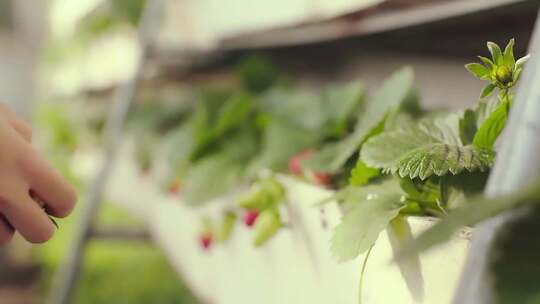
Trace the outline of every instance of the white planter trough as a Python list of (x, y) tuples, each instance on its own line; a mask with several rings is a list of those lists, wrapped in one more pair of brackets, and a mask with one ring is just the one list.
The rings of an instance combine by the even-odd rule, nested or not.
[[(203, 208), (193, 208), (182, 204), (178, 197), (167, 197), (150, 181), (139, 176), (128, 153), (122, 153), (107, 191), (108, 198), (120, 204), (133, 214), (146, 221), (155, 240), (164, 251), (175, 269), (203, 302), (221, 304), (287, 304), (291, 303), (330, 304), (355, 304), (359, 302), (360, 278), (365, 255), (345, 263), (337, 263), (331, 255), (329, 248), (333, 229), (340, 221), (340, 211), (334, 202), (321, 207), (313, 206), (332, 193), (290, 177), (280, 176), (280, 180), (287, 189), (288, 201), (288, 212), (292, 218), (287, 228), (280, 230), (277, 235), (261, 248), (253, 248), (251, 231), (243, 225), (237, 225), (231, 239), (225, 243), (216, 245), (209, 251), (203, 251), (197, 242), (200, 229), (200, 215), (219, 211), (220, 203), (215, 201)], [(463, 231), (449, 242), (420, 256), (418, 263), (408, 261), (398, 264), (392, 261), (392, 249), (387, 231), (380, 234), (367, 262), (362, 287), (362, 303), (384, 304), (389, 303), (405, 304), (410, 303), (441, 304), (450, 303), (465, 259), (469, 243), (467, 231)], [(431, 225), (433, 220), (428, 218), (408, 217), (414, 237)]]

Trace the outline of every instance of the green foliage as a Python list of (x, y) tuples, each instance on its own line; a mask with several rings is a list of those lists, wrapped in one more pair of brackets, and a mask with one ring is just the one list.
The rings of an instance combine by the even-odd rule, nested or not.
[(390, 221), (396, 217), (404, 206), (404, 195), (395, 180), (387, 180), (380, 184), (376, 185), (370, 185), (363, 187), (349, 187), (337, 194), (336, 199), (343, 200), (347, 208), (346, 212), (341, 222), (336, 228), (331, 243), (331, 251), (338, 261), (343, 262), (355, 258), (369, 249), (374, 243), (379, 236), (380, 232), (384, 230)]
[(473, 140), (473, 145), (479, 148), (484, 149), (493, 149), (495, 142), (500, 134), (503, 130), (506, 124), (507, 119), (509, 114), (510, 106), (510, 98), (505, 98), (491, 114), (483, 121), (478, 130), (475, 134)]
[(242, 86), (248, 90), (257, 93), (262, 92), (274, 85), (278, 79), (279, 74), (276, 68), (267, 57), (259, 55), (253, 55), (243, 59), (239, 66), (238, 72)]
[(251, 187), (249, 191), (237, 201), (237, 206), (244, 209), (262, 211), (270, 208), (274, 208), (283, 202), (285, 195), (285, 188), (277, 181), (275, 177), (271, 176), (269, 177), (258, 179)]
[(255, 176), (261, 169), (266, 168), (278, 171), (282, 171), (286, 169), (289, 158), (298, 153), (317, 144), (319, 135), (308, 130), (293, 126), (286, 122), (275, 119), (268, 124), (263, 135), (261, 147), (262, 151), (249, 166), (248, 171), (250, 176)]
[(514, 55), (513, 51), (515, 40), (511, 39), (505, 48), (504, 53), (497, 44), (488, 41), (487, 46), (491, 55), (491, 59), (485, 57), (479, 56), (482, 63), (472, 63), (465, 65), (466, 69), (472, 74), (479, 79), (486, 80), (490, 82), (484, 89), (481, 94), (481, 98), (487, 97), (493, 92), (495, 88), (499, 88), (502, 92), (506, 91), (515, 85), (518, 80), (521, 73), (523, 64), (528, 60), (528, 55), (516, 61)]
[(449, 173), (458, 174), (464, 170), (473, 171), (483, 171), (489, 168), (493, 159), (492, 153), (488, 150), (479, 149), (473, 146), (463, 146), (459, 140), (458, 121), (457, 116), (452, 115), (445, 117), (422, 121), (415, 127), (386, 132), (372, 138), (365, 143), (361, 151), (361, 159), (369, 166), (382, 169), (386, 173), (397, 174), (401, 177), (418, 178), (424, 180), (432, 175), (442, 176)]
[(143, 12), (143, 10), (146, 4), (147, 0), (112, 0), (112, 13), (116, 16), (121, 19), (125, 19), (134, 26), (137, 26), (139, 22)]
[(185, 201), (189, 204), (194, 205), (200, 205), (207, 202), (212, 199), (225, 194), (232, 190), (241, 181), (242, 165), (227, 155), (214, 155), (214, 156), (203, 159), (191, 167), (187, 175), (183, 193)]
[(465, 145), (472, 144), (476, 133), (478, 129), (477, 124), (477, 116), (476, 112), (470, 109), (466, 109), (464, 112), (462, 117), (459, 122), (459, 133), (461, 142)]
[[(159, 249), (147, 244), (137, 244), (126, 242), (95, 241), (88, 246), (80, 280), (77, 286), (73, 301), (74, 304), (107, 304), (111, 303), (140, 304), (153, 303), (176, 304), (180, 303), (185, 304), (198, 303), (186, 286), (172, 269), (166, 258)], [(43, 268), (40, 285), (40, 298), (46, 298), (58, 267), (64, 262), (67, 255), (68, 243), (72, 241), (75, 224), (80, 220), (80, 212), (81, 208), (77, 208), (72, 216), (61, 220), (61, 227), (50, 242), (35, 248), (34, 258)], [(139, 222), (107, 202), (101, 209), (97, 225), (118, 225), (135, 229), (142, 228)]]
[(364, 102), (365, 89), (362, 83), (354, 81), (344, 85), (338, 86), (332, 86), (322, 92), (323, 97), (322, 100), (322, 109), (327, 118), (325, 129), (324, 131), (330, 136), (340, 138), (344, 136), (349, 130), (351, 123), (355, 123), (354, 119)]
[(364, 141), (372, 134), (373, 130), (378, 128), (390, 112), (397, 110), (402, 103), (406, 98), (411, 90), (413, 78), (413, 72), (410, 67), (406, 67), (397, 71), (388, 78), (374, 96), (367, 101), (363, 110), (358, 118), (357, 123), (352, 134), (337, 142), (326, 145), (313, 157), (303, 163), (306, 167), (315, 171), (335, 173), (340, 170), (343, 165), (357, 150)]
[(532, 186), (512, 195), (494, 198), (487, 198), (479, 196), (472, 198), (467, 202), (454, 210), (417, 238), (402, 248), (399, 255), (404, 256), (424, 251), (448, 240), (460, 229), (465, 226), (473, 226), (482, 221), (500, 214), (503, 212), (526, 205), (536, 204), (540, 203), (540, 184), (537, 183)]
[(61, 148), (62, 150), (71, 151), (75, 150), (79, 143), (79, 137), (76, 131), (78, 129), (74, 119), (76, 118), (70, 116), (66, 105), (60, 105), (47, 104), (40, 107), (37, 112), (37, 119), (43, 131), (47, 132), (47, 136), (48, 136), (52, 145), (57, 148)]
[(353, 186), (361, 186), (367, 184), (371, 180), (376, 177), (380, 176), (381, 173), (379, 169), (372, 168), (367, 166), (363, 161), (359, 160), (356, 165), (351, 172), (351, 175), (349, 180), (349, 184)]
[(181, 284), (165, 258), (157, 249), (145, 245), (115, 244), (104, 242), (89, 245), (82, 278), (74, 299), (74, 304), (97, 304), (120, 303), (130, 304), (145, 303), (162, 303), (166, 304), (189, 303), (197, 303), (185, 285)]
[(201, 99), (196, 108), (193, 119), (194, 127), (194, 135), (195, 143), (190, 156), (191, 160), (195, 161), (211, 151), (214, 146), (220, 141), (224, 141), (224, 136), (233, 130), (241, 126), (248, 118), (253, 105), (253, 98), (242, 91), (230, 95), (226, 92), (207, 92), (208, 95), (201, 95)]
[(283, 225), (278, 210), (274, 208), (270, 208), (265, 210), (261, 212), (254, 225), (253, 230), (254, 236), (253, 243), (255, 247), (259, 247), (263, 245), (275, 235), (280, 229)]
[(235, 213), (231, 211), (228, 211), (223, 214), (219, 227), (215, 232), (216, 239), (217, 241), (222, 243), (227, 241), (231, 236), (233, 232), (236, 225), (237, 217)]

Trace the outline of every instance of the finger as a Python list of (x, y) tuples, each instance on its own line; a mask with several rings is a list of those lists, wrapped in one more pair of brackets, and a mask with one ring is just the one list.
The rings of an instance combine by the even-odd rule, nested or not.
[(17, 118), (13, 118), (15, 119), (10, 120), (10, 124), (27, 142), (31, 142), (32, 140), (32, 130), (28, 124), (27, 124), (23, 121)]
[(38, 199), (45, 203), (48, 212), (55, 217), (65, 217), (71, 213), (75, 205), (76, 199), (76, 193), (74, 189), (57, 171), (53, 169), (42, 159), (35, 153), (31, 153), (24, 161), (24, 170), (31, 190)]
[(55, 231), (55, 228), (46, 213), (32, 200), (28, 194), (19, 192), (17, 195), (13, 195), (8, 204), (4, 204), (4, 207), (2, 211), (6, 218), (13, 227), (16, 230), (28, 241), (32, 243), (43, 243), (51, 239)]
[(13, 228), (7, 221), (2, 214), (1, 216), (0, 214), (0, 245), (4, 245), (10, 242), (13, 237), (14, 233), (14, 229)]
[(0, 115), (4, 116), (5, 118), (8, 122), (17, 132), (20, 135), (28, 142), (31, 142), (32, 136), (32, 130), (30, 126), (25, 122), (19, 118), (18, 119), (17, 115), (4, 105), (0, 104)]

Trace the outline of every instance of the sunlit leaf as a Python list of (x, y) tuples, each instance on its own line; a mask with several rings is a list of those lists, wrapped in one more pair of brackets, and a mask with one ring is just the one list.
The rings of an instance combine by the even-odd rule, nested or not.
[(379, 169), (368, 167), (363, 161), (359, 160), (356, 165), (351, 172), (351, 175), (349, 180), (349, 184), (355, 186), (359, 186), (367, 184), (370, 180), (380, 175), (381, 173)]
[(402, 199), (403, 194), (395, 181), (390, 180), (378, 185), (371, 185), (352, 189), (348, 191), (345, 199), (351, 207), (345, 214), (341, 222), (336, 228), (332, 238), (331, 251), (338, 261), (342, 262), (353, 259), (370, 248), (377, 239), (381, 231), (385, 229), (390, 221), (396, 217), (404, 206)]
[(487, 119), (482, 123), (475, 135), (473, 141), (473, 145), (479, 148), (486, 149), (493, 149), (493, 145), (504, 128), (508, 117), (510, 104), (508, 98), (500, 104), (495, 111), (491, 113)]
[(372, 138), (365, 143), (361, 151), (361, 159), (369, 166), (382, 169), (386, 172), (404, 177), (425, 179), (432, 175), (442, 176), (449, 173), (458, 174), (464, 170), (473, 171), (483, 171), (489, 168), (493, 160), (493, 154), (488, 150), (482, 150), (470, 145), (464, 147), (460, 141), (457, 129), (457, 117), (450, 116), (448, 121), (437, 119), (430, 123), (420, 123), (417, 127), (385, 132)]

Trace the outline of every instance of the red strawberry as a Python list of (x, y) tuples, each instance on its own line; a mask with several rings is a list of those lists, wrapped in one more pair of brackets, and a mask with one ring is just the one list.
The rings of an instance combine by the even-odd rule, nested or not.
[(313, 176), (315, 183), (321, 185), (326, 186), (330, 184), (331, 182), (331, 177), (329, 174), (322, 172), (315, 172), (314, 171)]
[(243, 217), (244, 223), (247, 227), (252, 227), (257, 219), (259, 215), (259, 212), (255, 210), (248, 210), (244, 215), (244, 219)]
[(213, 241), (213, 236), (211, 233), (207, 232), (202, 234), (199, 239), (200, 245), (203, 250), (207, 251), (211, 248)]
[(178, 194), (181, 190), (182, 189), (181, 184), (179, 181), (175, 181), (171, 183), (170, 183), (167, 190), (168, 190), (168, 193), (173, 194)]
[(295, 155), (289, 159), (289, 162), (288, 167), (290, 172), (294, 175), (299, 177), (303, 176), (303, 172), (301, 166), (301, 162), (306, 159), (310, 158), (312, 156), (313, 152), (312, 150), (306, 150), (302, 152)]

